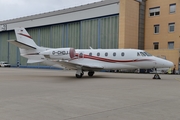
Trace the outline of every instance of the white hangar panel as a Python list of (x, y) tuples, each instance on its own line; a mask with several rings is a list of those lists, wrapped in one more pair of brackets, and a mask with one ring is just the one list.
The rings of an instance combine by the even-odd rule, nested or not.
[[(104, 1), (98, 3), (100, 3), (99, 5), (95, 3), (94, 2), (94, 6), (91, 4), (68, 9), (57, 11), (51, 13), (47, 13), (38, 15), (21, 18), (16, 19), (8, 21), (0, 22), (1, 25), (5, 25), (6, 26), (6, 30), (11, 30), (16, 27), (25, 27), (25, 28), (41, 26), (54, 24), (68, 22), (80, 20), (93, 18), (98, 17), (111, 15), (115, 14), (119, 14), (119, 0), (114, 0), (110, 1)], [(2, 31), (1, 28), (0, 31)], [(104, 2), (104, 4), (102, 3)], [(1, 24), (2, 23), (4, 24)]]

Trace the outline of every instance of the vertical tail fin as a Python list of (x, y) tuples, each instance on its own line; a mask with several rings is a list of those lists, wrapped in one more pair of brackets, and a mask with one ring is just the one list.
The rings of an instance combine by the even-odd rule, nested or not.
[(35, 42), (34, 42), (32, 38), (24, 28), (15, 28), (15, 32), (17, 40), (17, 42), (21, 43), (26, 46), (32, 47), (33, 48), (37, 48), (37, 46)]
[(9, 40), (7, 41), (17, 46), (18, 47), (19, 47), (20, 52), (21, 56), (24, 56), (22, 57), (28, 58), (28, 59), (27, 63), (31, 63), (42, 62), (45, 60), (41, 58), (43, 58), (42, 55), (39, 55), (40, 50), (41, 50), (39, 46), (38, 47), (32, 38), (24, 28), (15, 28), (15, 33), (17, 40)]
[(13, 44), (22, 49), (28, 50), (31, 49), (37, 49), (38, 46), (36, 44), (33, 40), (32, 38), (24, 28), (15, 28), (15, 33), (17, 40), (9, 40), (7, 41)]

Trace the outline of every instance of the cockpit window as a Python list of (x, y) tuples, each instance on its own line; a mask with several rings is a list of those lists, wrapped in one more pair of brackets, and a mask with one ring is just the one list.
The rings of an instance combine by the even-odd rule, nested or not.
[(137, 56), (152, 56), (152, 55), (146, 52), (137, 52)]
[(142, 52), (140, 52), (141, 56), (146, 56), (146, 54)]
[(152, 55), (146, 52), (143, 52), (148, 56), (152, 56)]
[(141, 53), (137, 52), (137, 56), (140, 56), (140, 54)]

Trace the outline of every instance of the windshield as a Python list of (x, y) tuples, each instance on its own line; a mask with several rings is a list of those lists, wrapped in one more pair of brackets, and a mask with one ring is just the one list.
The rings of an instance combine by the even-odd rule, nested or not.
[(152, 56), (152, 55), (146, 52), (143, 52), (148, 56)]
[(147, 55), (143, 52), (141, 52), (139, 53), (143, 56), (145, 56)]
[(137, 56), (143, 56), (147, 57), (148, 56), (152, 56), (152, 55), (146, 52), (139, 52), (138, 51)]

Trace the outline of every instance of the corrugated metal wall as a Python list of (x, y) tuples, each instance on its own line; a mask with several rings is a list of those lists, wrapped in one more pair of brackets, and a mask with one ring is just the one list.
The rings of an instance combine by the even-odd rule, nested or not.
[[(89, 49), (89, 46), (94, 47), (92, 48), (113, 49), (118, 48), (118, 38), (119, 15), (112, 15), (114, 16), (110, 16), (99, 18), (91, 19), (79, 21), (69, 23), (59, 24), (48, 26), (39, 27), (35, 28), (31, 28), (27, 29), (27, 30), (36, 43), (37, 45), (47, 47), (55, 48), (68, 47), (72, 47), (78, 49)], [(9, 31), (5, 32), (0, 32), (0, 61), (5, 60), (3, 61), (7, 61), (14, 66), (16, 66), (18, 61), (21, 63), (21, 66), (27, 66), (31, 67), (33, 66), (40, 67), (45, 66), (45, 65), (37, 63), (38, 64), (27, 64), (27, 59), (19, 56), (19, 51), (17, 47), (8, 43), (7, 40), (10, 39), (16, 39), (14, 32), (15, 31)]]
[(8, 48), (9, 48), (7, 40), (8, 40), (8, 32), (1, 32), (0, 35), (0, 61), (8, 61)]
[(81, 27), (80, 25), (81, 29), (81, 36), (80, 41), (81, 39), (81, 44), (80, 44), (82, 49), (86, 49), (90, 47), (89, 46), (93, 47), (94, 48), (98, 48), (98, 19), (92, 19), (94, 20), (89, 20), (81, 21)]
[[(15, 45), (11, 44), (8, 43), (9, 49), (5, 48), (8, 50), (8, 56), (7, 54), (8, 60), (8, 62), (14, 65), (17, 64), (18, 57), (19, 53), (18, 55), (18, 49)], [(15, 36), (14, 31), (10, 31), (8, 34), (8, 39), (11, 40), (15, 38)], [(5, 42), (7, 42), (6, 40)]]
[(101, 38), (100, 42), (101, 44), (101, 48), (105, 49), (109, 49), (118, 48), (118, 39), (119, 31), (118, 33), (119, 27), (119, 20), (118, 16), (110, 16), (112, 17), (108, 17), (102, 18), (100, 23), (101, 25), (101, 34), (100, 32)]

